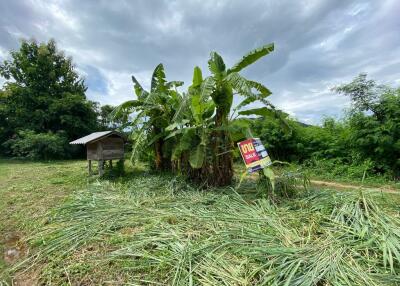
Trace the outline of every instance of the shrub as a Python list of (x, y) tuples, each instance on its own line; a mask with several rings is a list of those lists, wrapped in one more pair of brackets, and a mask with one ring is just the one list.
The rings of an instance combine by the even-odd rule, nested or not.
[(43, 159), (45, 160), (52, 159), (65, 158), (67, 153), (66, 150), (68, 146), (67, 143), (67, 139), (62, 132), (54, 133), (50, 132), (46, 133), (36, 133), (31, 130), (23, 130), (18, 132), (18, 135), (14, 138), (7, 141), (2, 145), (11, 150), (11, 155), (18, 157), (23, 157), (31, 159)]

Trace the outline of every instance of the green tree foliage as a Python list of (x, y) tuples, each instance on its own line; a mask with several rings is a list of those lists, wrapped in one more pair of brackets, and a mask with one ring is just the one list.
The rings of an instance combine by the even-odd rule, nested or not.
[(387, 172), (391, 172), (395, 178), (400, 178), (400, 89), (395, 90), (388, 90), (380, 96), (376, 103), (373, 104), (373, 114), (369, 115), (365, 113), (359, 112), (352, 115), (349, 120), (350, 126), (350, 138), (351, 146), (363, 160), (371, 160), (376, 171), (382, 173)]
[(362, 73), (355, 77), (352, 82), (335, 87), (333, 90), (340, 94), (343, 94), (350, 97), (353, 104), (353, 111), (374, 111), (378, 103), (380, 97), (382, 93), (386, 88), (385, 86), (379, 85), (373, 80), (367, 80), (367, 73)]
[(130, 136), (134, 143), (132, 151), (132, 160), (136, 160), (141, 154), (146, 154), (157, 170), (167, 170), (171, 169), (171, 152), (172, 146), (167, 144), (164, 139), (167, 134), (166, 129), (171, 122), (176, 109), (179, 106), (182, 99), (176, 88), (184, 84), (183, 82), (175, 81), (167, 82), (163, 65), (159, 64), (155, 69), (152, 76), (150, 91), (146, 91), (140, 84), (134, 76), (132, 76), (136, 98), (135, 100), (130, 100), (125, 102), (116, 108), (113, 113), (113, 117), (123, 123), (122, 128), (130, 127), (132, 131)]
[(5, 78), (6, 82), (0, 92), (0, 142), (4, 142), (16, 135), (22, 130), (30, 130), (36, 133), (56, 133), (63, 130), (68, 141), (94, 131), (98, 128), (97, 119), (96, 104), (87, 100), (85, 96), (86, 87), (74, 68), (71, 58), (67, 58), (63, 53), (58, 50), (54, 41), (39, 44), (32, 40), (22, 42), (19, 50), (12, 51), (10, 60), (4, 61), (0, 66), (0, 75)]
[(23, 157), (31, 159), (59, 159), (65, 157), (65, 152), (68, 146), (68, 142), (63, 132), (54, 133), (50, 132), (46, 133), (36, 133), (30, 130), (20, 130), (14, 139), (10, 139), (4, 143), (4, 146), (9, 148), (13, 156), (19, 157)]
[(396, 178), (400, 178), (400, 88), (394, 89), (387, 86), (379, 85), (373, 80), (367, 80), (367, 74), (360, 74), (351, 82), (337, 87), (333, 90), (350, 97), (353, 104), (353, 108), (349, 116), (348, 121), (350, 130), (349, 135), (349, 145), (360, 160), (372, 160), (375, 171), (380, 173), (389, 172)]
[(111, 105), (104, 105), (100, 107), (99, 114), (99, 121), (101, 128), (105, 130), (112, 129), (116, 129), (121, 127), (123, 123), (121, 119), (113, 118), (112, 114), (116, 107)]
[(307, 125), (291, 119), (287, 117), (285, 120), (289, 128), (282, 128), (282, 124), (278, 118), (259, 118), (252, 121), (252, 127), (253, 134), (260, 138), (265, 145), (269, 153), (273, 159), (282, 161), (301, 162), (311, 158), (320, 159), (335, 158), (339, 156), (344, 156), (347, 154), (344, 150), (346, 137), (342, 137), (347, 129), (344, 123), (338, 122), (329, 118), (324, 121), (322, 126)]
[(375, 173), (388, 174), (392, 177), (400, 178), (400, 90), (377, 84), (374, 80), (368, 80), (365, 74), (360, 74), (352, 82), (338, 86), (334, 90), (341, 94), (349, 96), (353, 104), (351, 110), (343, 120), (339, 121), (329, 118), (325, 119), (322, 126), (308, 126), (289, 119), (285, 119), (290, 127), (289, 132), (281, 127), (278, 119), (261, 117), (252, 121), (252, 132), (263, 140), (273, 159), (303, 162), (308, 161), (319, 168), (323, 165), (328, 169), (338, 167), (342, 172), (346, 172), (348, 166), (363, 166), (359, 168), (354, 168), (359, 177), (367, 169)]
[[(185, 123), (174, 126), (176, 133), (182, 134), (180, 139), (187, 150), (190, 150), (189, 161), (191, 168), (197, 170), (189, 173), (192, 179), (212, 186), (224, 186), (232, 183), (233, 169), (234, 135), (241, 134), (244, 138), (244, 132), (249, 126), (249, 122), (243, 119), (234, 126), (229, 118), (230, 114), (255, 101), (264, 101), (272, 93), (262, 84), (243, 78), (239, 73), (243, 69), (274, 50), (274, 44), (268, 44), (252, 51), (247, 54), (230, 69), (226, 68), (224, 61), (218, 53), (212, 51), (208, 64), (211, 75), (203, 79), (201, 70), (197, 66), (194, 70), (193, 80), (185, 101), (190, 103), (185, 119)], [(232, 110), (233, 98), (234, 94), (246, 97), (236, 108)], [(255, 114), (263, 109), (249, 110), (245, 115)], [(271, 108), (264, 107), (270, 112)], [(180, 130), (187, 130), (186, 133)], [(181, 152), (183, 147), (179, 147)]]
[[(167, 82), (162, 65), (157, 66), (153, 74), (150, 91), (145, 91), (133, 76), (137, 99), (126, 102), (117, 108), (114, 115), (126, 121), (133, 129), (133, 138), (138, 146), (144, 142), (154, 150), (156, 166), (159, 170), (161, 162), (172, 162), (173, 169), (186, 173), (194, 180), (213, 186), (222, 186), (231, 184), (233, 175), (233, 137), (248, 127), (249, 123), (244, 119), (238, 124), (232, 125), (229, 119), (230, 114), (255, 101), (263, 101), (268, 107), (247, 111), (246, 115), (271, 112), (272, 106), (265, 100), (271, 93), (266, 87), (259, 83), (244, 78), (238, 72), (274, 50), (273, 43), (254, 50), (246, 55), (230, 69), (226, 68), (225, 64), (221, 56), (215, 52), (211, 53), (208, 65), (211, 75), (203, 79), (201, 68), (195, 67), (192, 84), (186, 93), (181, 94), (172, 88), (183, 84), (179, 82)], [(233, 94), (243, 95), (246, 99), (232, 111)], [(166, 150), (173, 150), (169, 154)]]

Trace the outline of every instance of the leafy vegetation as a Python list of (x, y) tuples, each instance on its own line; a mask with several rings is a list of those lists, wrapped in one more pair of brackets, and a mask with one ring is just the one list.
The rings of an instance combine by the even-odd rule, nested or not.
[(54, 134), (50, 132), (48, 133), (36, 133), (30, 130), (21, 130), (15, 138), (7, 140), (3, 145), (5, 147), (10, 149), (12, 153), (11, 154), (17, 157), (23, 157), (31, 159), (41, 159), (60, 158), (65, 155), (67, 148), (67, 140), (65, 135), (61, 132)]
[[(95, 285), (107, 283), (143, 285), (161, 284), (166, 285), (267, 285), (395, 285), (399, 283), (400, 259), (398, 255), (400, 248), (399, 219), (396, 207), (400, 200), (397, 194), (391, 194), (324, 191), (312, 189), (307, 192), (299, 192), (273, 205), (268, 199), (260, 198), (251, 177), (245, 180), (239, 189), (220, 188), (204, 192), (176, 176), (129, 169), (126, 175), (113, 181), (96, 179), (87, 184), (81, 179), (80, 191), (76, 191), (76, 179), (85, 170), (84, 162), (47, 164), (39, 163), (22, 164), (4, 160), (0, 166), (3, 171), (0, 184), (10, 184), (9, 188), (23, 188), (25, 193), (13, 192), (8, 198), (14, 200), (14, 216), (1, 224), (4, 232), (16, 226), (29, 234), (29, 238), (18, 243), (30, 248), (29, 255), (22, 258), (11, 267), (2, 269), (3, 279), (21, 279), (29, 277), (31, 283), (56, 284), (84, 284)], [(26, 213), (26, 201), (41, 194), (37, 188), (49, 188), (48, 196), (42, 197), (48, 205), (57, 206), (44, 216), (38, 215), (37, 210), (29, 209), (38, 207), (43, 215), (43, 204), (30, 206), (27, 210), (35, 216)], [(33, 167), (37, 178), (34, 186), (30, 187), (26, 180), (12, 178), (13, 169), (19, 169), (18, 175), (23, 178), (32, 172)], [(65, 170), (69, 170), (60, 183), (55, 182)], [(68, 196), (66, 201), (60, 203), (60, 192)], [(13, 225), (15, 218), (20, 225)], [(4, 204), (1, 211), (7, 211)]]
[[(100, 129), (118, 128), (124, 131), (130, 130), (133, 143), (132, 158), (151, 162), (157, 170), (173, 172), (183, 174), (195, 182), (208, 186), (223, 186), (232, 184), (234, 174), (233, 162), (238, 156), (233, 143), (239, 140), (253, 136), (260, 137), (268, 149), (272, 159), (302, 164), (321, 173), (324, 166), (327, 177), (336, 175), (353, 179), (374, 176), (396, 181), (400, 175), (399, 119), (400, 89), (381, 85), (361, 74), (351, 82), (334, 88), (336, 92), (350, 97), (353, 105), (343, 120), (326, 119), (321, 126), (309, 126), (296, 121), (283, 112), (277, 110), (266, 98), (272, 94), (266, 87), (259, 83), (244, 78), (239, 72), (274, 50), (273, 44), (263, 46), (250, 52), (231, 68), (227, 68), (219, 53), (212, 52), (208, 64), (210, 75), (204, 78), (199, 67), (194, 68), (192, 84), (185, 93), (177, 90), (183, 83), (179, 81), (167, 82), (163, 64), (158, 65), (154, 71), (149, 92), (145, 90), (133, 76), (136, 99), (128, 101), (118, 107), (104, 106), (99, 109), (94, 102), (87, 101), (84, 94), (86, 90), (83, 79), (75, 72), (71, 59), (58, 50), (53, 40), (39, 45), (34, 41), (23, 41), (19, 50), (11, 52), (11, 60), (4, 61), (0, 67), (0, 74), (8, 80), (0, 92), (0, 134), (1, 150), (5, 155), (38, 159), (65, 158), (79, 154), (83, 149), (69, 147), (66, 142)], [(236, 106), (232, 105), (234, 95), (244, 96), (244, 100)], [(255, 102), (263, 106), (255, 109), (242, 110), (248, 105)]]
[[(0, 120), (0, 136), (6, 151), (14, 156), (42, 159), (65, 157), (68, 140), (93, 131), (101, 127), (129, 130), (133, 142), (132, 161), (149, 162), (147, 166), (125, 168), (123, 160), (103, 178), (84, 178), (85, 166), (83, 162), (23, 163), (19, 161), (0, 160), (0, 195), (6, 199), (0, 201), (0, 246), (4, 256), (0, 262), (0, 284), (55, 284), (98, 285), (102, 284), (171, 285), (400, 285), (400, 221), (398, 210), (400, 199), (396, 193), (324, 191), (310, 187), (309, 174), (283, 161), (299, 163), (314, 173), (353, 178), (361, 177), (362, 183), (371, 174), (391, 179), (399, 179), (400, 90), (382, 86), (360, 74), (353, 82), (334, 88), (337, 92), (349, 96), (354, 104), (346, 118), (340, 121), (326, 119), (321, 126), (309, 126), (296, 121), (274, 107), (266, 98), (272, 94), (264, 85), (242, 77), (239, 72), (274, 50), (273, 44), (265, 45), (250, 52), (231, 68), (227, 68), (221, 56), (213, 51), (207, 64), (211, 75), (204, 77), (199, 67), (194, 67), (192, 83), (186, 92), (179, 92), (181, 81), (167, 81), (163, 65), (159, 64), (153, 72), (150, 89), (146, 91), (133, 76), (136, 98), (117, 107), (105, 106), (99, 111), (94, 103), (87, 101), (84, 94), (86, 87), (73, 68), (71, 61), (56, 49), (54, 41), (44, 44), (23, 42), (19, 51), (13, 52), (11, 61), (5, 61), (0, 68), (1, 74), (9, 80), (0, 92)], [(256, 184), (254, 176), (234, 177), (235, 141), (254, 136), (261, 137), (274, 160), (273, 167), (264, 168)], [(244, 96), (243, 102), (233, 107), (233, 95)], [(253, 102), (263, 107), (242, 110)], [(233, 188), (233, 179), (240, 182)]]
[[(274, 50), (273, 44), (268, 44), (250, 52), (230, 69), (226, 68), (224, 61), (218, 53), (212, 51), (208, 64), (211, 75), (203, 79), (202, 72), (199, 67), (195, 67), (192, 84), (189, 88), (187, 93), (180, 94), (171, 88), (180, 86), (183, 82), (166, 82), (164, 69), (161, 64), (157, 66), (152, 76), (150, 92), (144, 90), (133, 76), (137, 100), (126, 101), (115, 110), (115, 117), (124, 119), (127, 124), (132, 128), (132, 139), (136, 141), (133, 156), (138, 146), (144, 142), (154, 150), (154, 157), (156, 169), (170, 169), (171, 163), (178, 172), (187, 174), (193, 180), (209, 186), (224, 186), (232, 184), (233, 172), (233, 140), (229, 117), (231, 113), (234, 93), (246, 97), (235, 110), (258, 100), (267, 104), (264, 108), (248, 111), (241, 115), (272, 113), (271, 106), (265, 100), (271, 93), (266, 87), (259, 83), (244, 78), (238, 73), (243, 69)], [(241, 120), (242, 128), (233, 131), (247, 130), (249, 125), (247, 121)], [(242, 139), (247, 134), (242, 131)], [(165, 149), (174, 151), (168, 153)]]
[[(72, 152), (75, 156), (80, 149), (66, 149), (65, 141), (70, 141), (95, 131), (103, 127), (98, 119), (99, 115), (97, 104), (87, 100), (85, 96), (86, 88), (84, 81), (75, 70), (71, 58), (67, 58), (57, 47), (55, 41), (51, 40), (47, 43), (38, 43), (34, 41), (22, 41), (19, 50), (12, 51), (10, 59), (0, 64), (0, 75), (7, 80), (0, 91), (0, 143), (8, 142), (0, 148), (1, 152), (6, 155), (28, 157), (44, 159), (53, 158), (67, 158)], [(33, 139), (31, 143), (27, 142), (29, 138)], [(40, 147), (48, 144), (52, 147)]]
[(259, 118), (253, 121), (252, 126), (253, 134), (260, 137), (274, 159), (300, 163), (318, 172), (320, 176), (327, 178), (337, 177), (362, 180), (366, 176), (382, 177), (388, 180), (399, 180), (400, 136), (400, 116), (399, 112), (400, 100), (400, 89), (377, 85), (374, 80), (367, 80), (365, 74), (361, 74), (350, 83), (338, 87), (334, 89), (351, 97), (354, 104), (344, 119), (338, 121), (328, 117), (321, 126), (309, 126), (286, 117), (286, 121), (290, 130), (283, 129), (279, 120), (271, 118)]
[(155, 69), (152, 76), (150, 91), (145, 91), (133, 75), (132, 78), (137, 99), (125, 102), (116, 108), (113, 114), (115, 118), (123, 123), (122, 128), (130, 127), (132, 131), (130, 137), (134, 143), (131, 158), (135, 162), (140, 149), (142, 154), (145, 153), (149, 160), (154, 165), (157, 170), (171, 170), (171, 153), (172, 145), (165, 142), (166, 129), (170, 123), (178, 106), (182, 100), (182, 96), (176, 91), (176, 87), (182, 86), (183, 82), (174, 81), (166, 82), (164, 67), (160, 63)]

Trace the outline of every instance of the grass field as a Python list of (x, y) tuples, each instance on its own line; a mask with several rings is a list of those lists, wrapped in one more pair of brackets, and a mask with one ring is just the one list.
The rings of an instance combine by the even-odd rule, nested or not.
[[(19, 258), (25, 254), (26, 246), (22, 241), (29, 235), (36, 231), (42, 223), (43, 219), (49, 210), (56, 207), (62, 203), (64, 199), (74, 191), (81, 188), (87, 184), (85, 173), (85, 167), (83, 162), (74, 162), (70, 161), (46, 163), (35, 163), (12, 160), (0, 160), (0, 239), (0, 249), (2, 254), (0, 258), (0, 271), (5, 276), (4, 271)], [(20, 254), (15, 257), (6, 257), (5, 253), (8, 248), (12, 249), (15, 247), (21, 250)], [(11, 263), (6, 264), (6, 261)]]
[(254, 180), (248, 179), (236, 190), (230, 188), (201, 191), (176, 177), (151, 173), (144, 168), (135, 169), (128, 165), (125, 177), (99, 179), (95, 177), (89, 180), (86, 175), (86, 161), (68, 161), (36, 163), (0, 159), (0, 247), (3, 255), (0, 259), (0, 284), (33, 285), (40, 283), (51, 285), (289, 285), (398, 285), (400, 281), (400, 226), (399, 209), (400, 195), (390, 193), (310, 189), (309, 191), (300, 191), (293, 199), (279, 199), (275, 205), (257, 193)]

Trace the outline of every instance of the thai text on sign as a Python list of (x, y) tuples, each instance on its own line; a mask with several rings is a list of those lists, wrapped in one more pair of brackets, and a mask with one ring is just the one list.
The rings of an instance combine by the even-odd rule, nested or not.
[(251, 173), (262, 169), (272, 164), (271, 160), (264, 146), (259, 138), (252, 138), (238, 143), (238, 146), (245, 164), (248, 172)]

